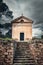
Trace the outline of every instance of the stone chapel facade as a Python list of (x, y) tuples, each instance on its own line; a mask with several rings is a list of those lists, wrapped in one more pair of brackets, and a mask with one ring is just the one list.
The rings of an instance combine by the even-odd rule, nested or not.
[(12, 21), (12, 39), (16, 40), (17, 41), (29, 41), (27, 40), (32, 39), (32, 22), (33, 24), (32, 20), (31, 20), (24, 16), (21, 16)]

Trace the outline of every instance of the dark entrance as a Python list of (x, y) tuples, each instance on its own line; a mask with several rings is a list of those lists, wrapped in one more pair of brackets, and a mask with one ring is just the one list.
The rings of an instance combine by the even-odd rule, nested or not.
[(24, 39), (24, 33), (20, 33), (20, 40), (23, 41)]

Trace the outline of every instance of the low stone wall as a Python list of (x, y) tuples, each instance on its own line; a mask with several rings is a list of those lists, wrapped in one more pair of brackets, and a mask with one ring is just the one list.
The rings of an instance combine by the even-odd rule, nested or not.
[(42, 42), (38, 43), (39, 42), (32, 44), (30, 44), (30, 51), (33, 56), (36, 63), (37, 64), (39, 65), (43, 65), (43, 43)]
[(14, 43), (16, 43), (14, 40), (13, 42), (11, 41), (0, 40), (0, 65), (12, 65), (13, 63), (13, 56), (14, 52), (13, 54), (15, 48)]
[[(13, 41), (6, 40), (8, 41), (4, 40), (0, 40), (0, 65), (13, 65), (13, 60), (16, 48), (17, 44), (17, 42), (14, 41), (12, 40)], [(28, 43), (29, 43), (30, 51), (34, 58), (34, 59), (36, 62), (37, 63), (40, 65), (43, 65), (43, 40), (32, 40), (26, 43)], [(18, 43), (23, 44), (20, 42), (18, 42)], [(26, 42), (24, 42), (25, 45)]]

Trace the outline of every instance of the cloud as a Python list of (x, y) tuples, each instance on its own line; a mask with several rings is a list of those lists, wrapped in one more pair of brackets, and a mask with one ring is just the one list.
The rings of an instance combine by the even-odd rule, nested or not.
[(3, 34), (5, 35), (8, 31), (7, 29), (2, 28), (0, 29), (2, 33)]
[(29, 18), (30, 18), (36, 23), (40, 22), (43, 23), (43, 6), (42, 8), (43, 4), (43, 0), (12, 0), (14, 1), (10, 0), (4, 0), (4, 1), (9, 7), (13, 12), (15, 18), (21, 15), (22, 13)]
[(2, 15), (1, 19), (0, 17), (0, 24), (8, 23), (12, 23), (11, 22), (12, 19), (8, 17), (5, 16), (5, 15)]
[(32, 36), (35, 37), (41, 37), (42, 31), (38, 28), (35, 29), (34, 27), (32, 31), (34, 31)]
[[(21, 16), (22, 12), (23, 14), (23, 15), (33, 20), (34, 21), (33, 24), (33, 30), (34, 28), (33, 34), (36, 28), (40, 33), (41, 34), (40, 30), (43, 30), (43, 0), (4, 0), (4, 1), (9, 7), (9, 9), (13, 11), (14, 18), (16, 18), (20, 16)], [(37, 32), (36, 31), (36, 33), (37, 33)]]
[(12, 11), (9, 10), (9, 8), (6, 3), (3, 2), (3, 0), (0, 0), (0, 23), (4, 23), (5, 21), (5, 24), (7, 20), (8, 21), (7, 19), (9, 19), (9, 22), (11, 18), (12, 19), (13, 18)]

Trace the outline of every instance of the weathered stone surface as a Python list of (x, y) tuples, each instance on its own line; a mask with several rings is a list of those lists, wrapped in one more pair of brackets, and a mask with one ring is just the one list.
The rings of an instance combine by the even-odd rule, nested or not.
[[(37, 64), (35, 65), (43, 65), (43, 41), (42, 40), (38, 41), (40, 40), (32, 40), (28, 42), (20, 42), (10, 41), (0, 40), (0, 65), (14, 65), (12, 64), (17, 65), (22, 65), (20, 64), (24, 65), (22, 64), (26, 65), (26, 64), (29, 65), (29, 64), (33, 65)], [(14, 60), (14, 64), (13, 62)], [(17, 63), (18, 62), (20, 63)], [(22, 63), (22, 62), (23, 62), (24, 63)]]
[(13, 45), (14, 44), (10, 41), (11, 42), (7, 41), (3, 40), (5, 41), (1, 40), (0, 43), (0, 65), (2, 65), (3, 62), (3, 65), (6, 64), (4, 65), (9, 64), (7, 65), (13, 64), (13, 47), (14, 49)]
[(29, 65), (43, 65), (43, 43), (38, 41), (36, 43), (36, 41), (32, 43), (26, 42), (19, 42), (17, 43), (17, 47), (14, 58), (14, 65), (24, 65), (22, 64), (26, 65), (24, 64)]

